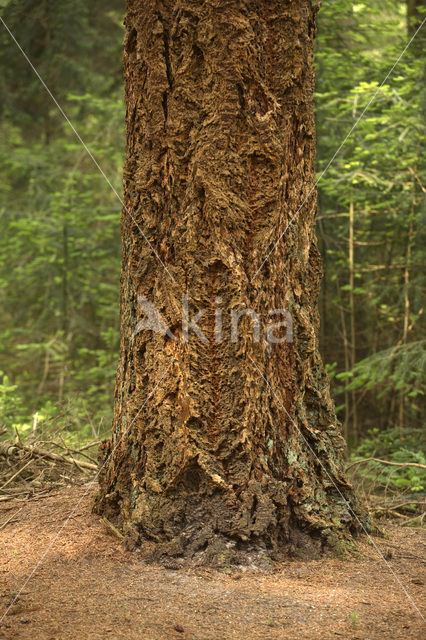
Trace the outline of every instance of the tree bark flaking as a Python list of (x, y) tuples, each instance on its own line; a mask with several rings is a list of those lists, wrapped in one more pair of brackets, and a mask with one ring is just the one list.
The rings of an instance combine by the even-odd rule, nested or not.
[[(124, 174), (125, 203), (135, 220), (123, 212), (123, 262), (121, 282), (121, 352), (117, 374), (113, 435), (101, 449), (102, 470), (96, 509), (123, 529), (131, 546), (155, 540), (155, 557), (177, 555), (200, 558), (216, 564), (261, 556), (278, 558), (286, 554), (316, 555), (349, 537), (358, 527), (354, 514), (360, 508), (343, 472), (343, 442), (319, 352), (317, 300), (322, 272), (314, 231), (316, 195), (314, 190), (261, 270), (255, 275), (267, 254), (314, 187), (315, 130), (313, 112), (313, 42), (316, 10), (311, 1), (150, 1), (128, 0), (124, 62), (127, 135), (127, 158)], [(238, 343), (231, 343), (230, 309), (255, 309), (265, 326), (269, 309), (288, 309), (294, 321), (294, 341), (270, 348), (266, 341), (253, 342), (251, 318), (241, 319)], [(147, 331), (133, 335), (141, 314), (137, 301), (141, 294), (154, 303), (177, 340)], [(208, 310), (199, 324), (208, 339), (205, 344), (191, 332), (188, 344), (182, 340), (182, 293), (188, 293), (190, 316), (204, 308)], [(223, 342), (215, 343), (214, 330), (218, 295), (223, 313)], [(170, 279), (137, 228), (141, 228), (175, 279)], [(251, 362), (253, 358), (280, 399), (285, 412)], [(174, 364), (155, 388), (173, 358)]]

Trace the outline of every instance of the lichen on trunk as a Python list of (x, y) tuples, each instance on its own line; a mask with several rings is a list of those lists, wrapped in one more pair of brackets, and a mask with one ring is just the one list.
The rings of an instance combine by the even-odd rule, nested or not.
[[(343, 441), (318, 348), (318, 295), (322, 271), (314, 230), (316, 202), (314, 162), (315, 150), (313, 48), (316, 9), (311, 1), (235, 0), (180, 1), (128, 0), (124, 59), (127, 138), (127, 158), (124, 172), (123, 257), (121, 288), (121, 348), (116, 385), (113, 436), (101, 446), (102, 473), (95, 509), (119, 524), (131, 546), (154, 540), (156, 554), (196, 557), (217, 564), (261, 555), (278, 558), (289, 553), (315, 556), (359, 531), (360, 507), (343, 471)], [(263, 332), (271, 309), (286, 309), (293, 321), (293, 340), (271, 345)], [(142, 318), (141, 296), (154, 304), (171, 332), (134, 331)], [(190, 318), (204, 308), (199, 324), (207, 340), (203, 341), (191, 330), (187, 341), (182, 329), (182, 295), (187, 294)], [(254, 340), (252, 317), (241, 317), (237, 341), (232, 340), (231, 310), (251, 309), (258, 314), (262, 328), (260, 341)], [(217, 317), (222, 316), (222, 340), (216, 340)], [(284, 230), (285, 234), (262, 267), (262, 263)]]

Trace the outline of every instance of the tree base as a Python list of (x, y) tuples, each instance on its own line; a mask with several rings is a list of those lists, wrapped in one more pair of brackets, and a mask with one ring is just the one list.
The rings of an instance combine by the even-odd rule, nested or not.
[[(369, 530), (368, 518), (359, 505), (350, 485), (340, 487), (341, 493), (317, 487), (317, 503), (314, 508), (305, 501), (296, 504), (290, 490), (285, 494), (285, 484), (270, 477), (259, 482), (252, 479), (240, 493), (219, 485), (199, 467), (193, 466), (171, 491), (157, 493), (142, 491), (137, 486), (130, 490), (127, 483), (120, 486), (120, 475), (115, 476), (114, 491), (105, 491), (106, 477), (101, 473), (101, 491), (95, 499), (94, 512), (105, 516), (123, 532), (127, 547), (132, 550), (141, 547), (145, 560), (159, 562), (180, 558), (191, 560), (199, 564), (222, 568), (238, 565), (268, 569), (272, 568), (273, 564), (292, 557), (314, 559), (324, 556), (342, 556), (355, 549), (354, 539), (363, 529)], [(349, 499), (347, 503), (341, 496), (346, 494)]]
[[(213, 3), (163, 3), (127, 1), (125, 52), (127, 152), (124, 174), (123, 253), (121, 284), (121, 348), (116, 383), (112, 440), (103, 445), (99, 495), (95, 508), (122, 530), (130, 547), (152, 543), (155, 557), (183, 557), (218, 566), (228, 563), (250, 563), (252, 558), (315, 557), (340, 550), (358, 529), (362, 511), (344, 473), (343, 442), (318, 347), (321, 258), (315, 241), (315, 145), (313, 47), (317, 6), (310, 2), (221, 3), (220, 12)], [(142, 299), (151, 302), (170, 331), (152, 330)]]
[(323, 557), (336, 557), (343, 558), (357, 554), (357, 544), (352, 536), (339, 536), (331, 532), (324, 532), (324, 535), (314, 539), (302, 531), (294, 530), (291, 535), (291, 541), (270, 549), (264, 540), (260, 539), (256, 541), (245, 542), (214, 533), (203, 543), (204, 535), (190, 544), (186, 544), (186, 535), (178, 536), (170, 541), (154, 543), (138, 538), (137, 543), (131, 533), (126, 536), (126, 549), (135, 551), (139, 549), (145, 562), (150, 563), (157, 563), (167, 567), (178, 568), (188, 562), (194, 563), (198, 566), (204, 566), (222, 570), (235, 570), (243, 568), (268, 572), (275, 570), (277, 564), (284, 562), (290, 559), (311, 560), (317, 560)]

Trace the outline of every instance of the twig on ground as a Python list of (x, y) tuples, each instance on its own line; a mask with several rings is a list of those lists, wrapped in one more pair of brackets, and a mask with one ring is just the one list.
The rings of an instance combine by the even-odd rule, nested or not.
[(385, 514), (386, 514), (391, 517), (395, 517), (403, 519), (407, 519), (409, 516), (402, 514), (397, 511), (384, 507), (374, 507), (369, 510), (373, 513), (378, 512)]
[(386, 465), (402, 467), (414, 467), (424, 469), (426, 469), (426, 465), (418, 463), (410, 463), (412, 462), (404, 463), (399, 463), (380, 459), (372, 457), (351, 462), (351, 464), (346, 467), (347, 471), (357, 465), (371, 461), (377, 462)]
[(4, 522), (0, 525), (0, 530), (1, 530), (7, 526), (7, 524), (11, 523), (17, 514), (21, 512), (23, 508), (22, 506), (17, 512), (12, 513), (10, 517)]
[(5, 441), (6, 442), (0, 442), (0, 455), (4, 456), (8, 458), (11, 457), (15, 457), (17, 456), (19, 452), (17, 446), (14, 445), (9, 442)]
[(416, 521), (419, 520), (419, 525), (422, 526), (423, 524), (423, 520), (424, 520), (426, 516), (426, 512), (423, 512), (422, 514), (410, 519), (403, 523), (403, 526), (409, 526), (410, 524), (411, 523)]
[(37, 446), (29, 445), (22, 445), (17, 448), (19, 448), (34, 455), (49, 459), (55, 461), (63, 462), (72, 463), (79, 467), (96, 471), (98, 469), (98, 465), (89, 462), (81, 461), (76, 461), (71, 455), (71, 458), (64, 455), (55, 453), (41, 448)]
[(396, 505), (388, 504), (377, 505), (377, 509), (378, 508), (396, 509), (395, 510), (399, 509), (413, 505), (422, 505), (426, 506), (426, 500), (418, 501), (412, 500), (414, 501), (409, 501), (397, 504)]
[(95, 441), (89, 443), (75, 450), (79, 453), (90, 448), (94, 446), (99, 446), (99, 444), (103, 441), (99, 440), (95, 440)]
[(29, 461), (7, 480), (0, 488), (0, 490), (4, 490), (7, 485), (8, 485), (26, 469), (29, 465), (33, 463), (33, 459), (30, 459)]
[(101, 519), (114, 534), (117, 537), (121, 539), (124, 539), (124, 535), (105, 517), (102, 517)]

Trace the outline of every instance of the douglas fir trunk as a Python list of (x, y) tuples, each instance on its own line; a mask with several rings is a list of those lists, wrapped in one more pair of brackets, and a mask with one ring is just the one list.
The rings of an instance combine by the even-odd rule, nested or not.
[[(247, 551), (275, 557), (288, 553), (315, 555), (338, 543), (357, 529), (357, 503), (343, 472), (343, 443), (318, 348), (318, 295), (322, 270), (314, 232), (316, 201), (314, 164), (315, 136), (313, 109), (313, 43), (316, 11), (311, 0), (184, 0), (128, 0), (124, 57), (127, 140), (127, 159), (124, 173), (123, 260), (121, 287), (121, 350), (117, 376), (113, 436), (101, 446), (100, 490), (95, 508), (120, 526), (132, 546), (155, 540), (155, 554), (198, 557), (217, 564), (240, 559)], [(280, 343), (272, 345), (270, 324), (283, 324), (273, 331)], [(261, 265), (284, 230), (283, 237), (265, 263)], [(198, 313), (198, 332), (191, 323)]]

